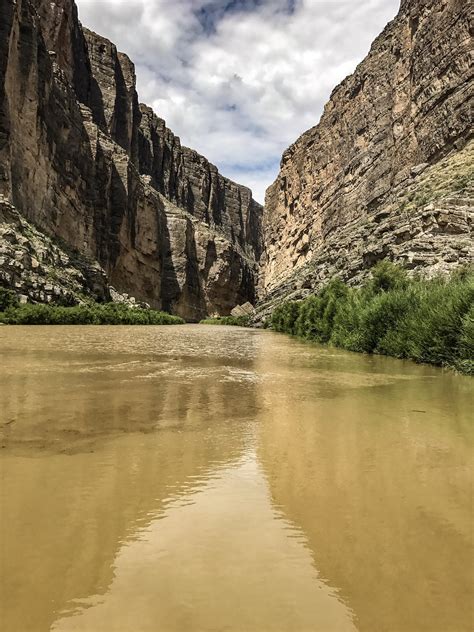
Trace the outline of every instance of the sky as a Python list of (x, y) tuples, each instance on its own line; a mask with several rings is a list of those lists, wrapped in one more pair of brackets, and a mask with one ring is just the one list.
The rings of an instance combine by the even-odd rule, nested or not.
[(373, 40), (398, 11), (399, 0), (77, 0), (81, 23), (113, 41), (119, 50), (128, 54), (136, 66), (139, 99), (153, 108), (185, 145), (199, 151), (218, 167), (222, 174), (252, 189), (257, 200), (263, 203), (265, 190), (276, 178), (282, 153), (302, 133), (317, 123), (333, 88), (354, 69), (367, 53)]

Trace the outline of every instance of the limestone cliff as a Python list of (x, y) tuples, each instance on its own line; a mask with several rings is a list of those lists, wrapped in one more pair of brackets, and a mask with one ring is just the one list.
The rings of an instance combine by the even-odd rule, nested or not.
[(348, 78), (335, 89), (318, 125), (305, 133), (284, 153), (278, 178), (267, 191), (264, 218), (264, 254), (262, 264), (263, 301), (269, 303), (284, 296), (300, 297), (337, 273), (353, 284), (359, 282), (374, 263), (383, 258), (390, 258), (413, 270), (442, 271), (473, 260), (472, 224), (473, 214), (473, 155), (471, 113), (473, 89), (471, 55), (472, 12), (466, 0), (403, 0), (398, 15), (375, 41), (367, 57)]
[(81, 27), (73, 0), (0, 0), (0, 193), (34, 225), (48, 235), (61, 239), (68, 247), (86, 257), (98, 260), (113, 286), (159, 308), (167, 309), (193, 320), (210, 313), (227, 314), (237, 304), (255, 300), (257, 261), (261, 252), (261, 210), (248, 189), (225, 179), (205, 158), (184, 147), (149, 108), (138, 104), (133, 63), (107, 40)]
[[(38, 230), (35, 244), (60, 239), (62, 253), (73, 261), (87, 261), (103, 281), (98, 297), (106, 298), (108, 284), (156, 307), (172, 311), (191, 320), (210, 314), (227, 314), (237, 305), (257, 300), (257, 285), (263, 311), (285, 296), (302, 297), (336, 274), (356, 285), (379, 259), (390, 258), (417, 272), (434, 273), (472, 262), (473, 181), (471, 11), (465, 0), (402, 0), (399, 14), (377, 38), (365, 60), (334, 91), (319, 124), (301, 136), (283, 155), (279, 177), (267, 192), (264, 217), (250, 190), (223, 177), (203, 156), (181, 145), (180, 140), (150, 108), (138, 101), (133, 63), (108, 40), (80, 26), (74, 0), (0, 0), (0, 196), (21, 214), (3, 224), (7, 235), (17, 226), (28, 256), (4, 242), (3, 284), (11, 277), (32, 300), (52, 299), (47, 276), (30, 287), (28, 270), (18, 271), (36, 251), (24, 245), (24, 235)], [(72, 283), (56, 291), (69, 296)], [(73, 277), (81, 280), (81, 269)]]

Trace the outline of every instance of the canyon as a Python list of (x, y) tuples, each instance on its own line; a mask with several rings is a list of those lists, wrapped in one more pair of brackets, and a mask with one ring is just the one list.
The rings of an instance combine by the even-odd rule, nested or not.
[(267, 191), (264, 209), (252, 197), (251, 190), (222, 176), (212, 163), (182, 143), (151, 108), (139, 103), (133, 62), (112, 43), (82, 26), (73, 0), (0, 0), (0, 284), (16, 289), (24, 301), (74, 303), (89, 299), (130, 301), (173, 312), (189, 320), (229, 313), (244, 302), (257, 306), (257, 320), (261, 320), (284, 298), (303, 298), (337, 275), (353, 286), (362, 283), (376, 262), (388, 258), (402, 265), (413, 274), (445, 274), (474, 261), (472, 231), (474, 211), (472, 107), (471, 10), (463, 0), (402, 0), (399, 13), (373, 44), (367, 57), (333, 92), (318, 125), (306, 132), (283, 154), (280, 174)]
[[(81, 25), (74, 0), (0, 0), (0, 433), (0, 617), (3, 632), (80, 631), (331, 631), (472, 630), (472, 378), (474, 374), (474, 295), (472, 226), (474, 211), (471, 13), (467, 0), (402, 0), (399, 13), (374, 43), (366, 59), (333, 92), (318, 125), (306, 132), (283, 154), (280, 172), (260, 206), (248, 188), (228, 179), (202, 155), (184, 145), (158, 114), (138, 100), (134, 63), (111, 42)], [(77, 312), (128, 312), (151, 323), (149, 307), (177, 314), (190, 323), (174, 327), (128, 325), (125, 319), (86, 321), (94, 326), (65, 326)], [(403, 271), (384, 265), (367, 281), (379, 261), (392, 260), (420, 279), (408, 280)], [(52, 327), (36, 314), (61, 313)], [(255, 328), (212, 326), (216, 323), (251, 323)], [(296, 326), (277, 328), (279, 312)], [(34, 317), (14, 322), (9, 316), (23, 312)], [(340, 340), (347, 331), (359, 346)], [(47, 306), (88, 306), (69, 310)], [(226, 321), (204, 317), (233, 315)]]

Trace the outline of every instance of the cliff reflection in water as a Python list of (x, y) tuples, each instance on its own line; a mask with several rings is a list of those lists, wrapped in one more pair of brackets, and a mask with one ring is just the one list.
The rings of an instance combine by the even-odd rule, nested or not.
[(245, 448), (248, 416), (256, 404), (254, 384), (246, 379), (236, 379), (253, 361), (252, 338), (228, 360), (211, 344), (198, 359), (187, 335), (169, 336), (169, 328), (90, 328), (74, 328), (10, 328), (1, 332), (3, 413), (0, 422), (2, 450), (1, 473), (1, 535), (2, 545), (0, 618), (7, 630), (47, 630), (61, 610), (74, 611), (87, 596), (106, 593), (114, 575), (114, 560), (120, 548), (162, 513), (169, 500), (197, 488), (217, 468), (240, 458)]
[(469, 607), (473, 571), (469, 563), (471, 514), (469, 457), (473, 434), (467, 421), (473, 394), (470, 379), (384, 358), (371, 358), (306, 345), (273, 333), (188, 325), (176, 328), (3, 328), (0, 332), (2, 363), (0, 370), (4, 408), (0, 418), (1, 514), (0, 619), (6, 632), (49, 630), (244, 630), (327, 631), (362, 630), (469, 630), (472, 613)]
[(426, 631), (469, 630), (472, 622), (472, 590), (474, 575), (470, 554), (472, 543), (472, 422), (473, 386), (470, 379), (408, 363), (325, 350), (322, 358), (312, 346), (293, 342), (288, 360), (288, 341), (268, 339), (262, 349), (263, 366), (274, 366), (272, 379), (263, 383), (262, 398), (269, 403), (258, 433), (258, 457), (267, 478), (273, 502), (289, 520), (303, 530), (318, 570), (356, 614), (355, 623), (360, 630)]

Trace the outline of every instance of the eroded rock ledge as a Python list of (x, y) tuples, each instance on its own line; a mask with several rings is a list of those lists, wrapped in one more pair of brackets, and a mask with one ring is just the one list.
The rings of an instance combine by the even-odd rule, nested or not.
[(98, 263), (66, 250), (53, 239), (45, 235), (24, 219), (12, 205), (0, 196), (0, 285), (13, 289), (19, 297), (21, 302), (55, 303), (66, 306), (70, 306), (89, 301), (104, 302), (113, 300), (105, 273)]

